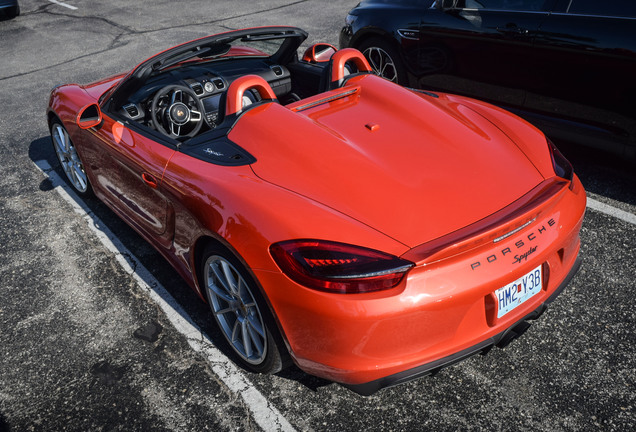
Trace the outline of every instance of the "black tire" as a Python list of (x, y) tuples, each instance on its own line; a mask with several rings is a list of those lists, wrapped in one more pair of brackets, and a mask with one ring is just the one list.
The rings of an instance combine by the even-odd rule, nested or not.
[(209, 244), (204, 251), (200, 263), (200, 275), (201, 285), (217, 325), (233, 352), (238, 363), (247, 369), (257, 373), (272, 374), (280, 371), (290, 363), (287, 351), (269, 310), (256, 283), (238, 259), (224, 247), (218, 244)]
[(399, 52), (387, 41), (379, 38), (371, 38), (363, 41), (363, 42), (356, 48), (364, 54), (376, 74), (401, 85), (407, 85), (408, 81), (407, 72)]
[(93, 196), (93, 191), (82, 162), (73, 144), (69, 134), (60, 121), (56, 119), (51, 124), (51, 137), (54, 150), (60, 164), (65, 175), (65, 179), (77, 194), (83, 197)]
[[(1, 18), (8, 19), (6, 20), (12, 19), (20, 15), (20, 9), (19, 5), (16, 5), (15, 7), (8, 9), (7, 8), (4, 12), (0, 12), (0, 20)], [(4, 14), (4, 16), (1, 15)]]

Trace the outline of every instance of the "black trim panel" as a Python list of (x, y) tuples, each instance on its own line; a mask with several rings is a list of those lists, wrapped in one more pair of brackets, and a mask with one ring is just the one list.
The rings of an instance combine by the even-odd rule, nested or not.
[(194, 146), (184, 146), (180, 148), (181, 152), (188, 155), (204, 161), (223, 166), (239, 166), (251, 164), (256, 162), (256, 158), (235, 143), (230, 140), (226, 137), (222, 137)]

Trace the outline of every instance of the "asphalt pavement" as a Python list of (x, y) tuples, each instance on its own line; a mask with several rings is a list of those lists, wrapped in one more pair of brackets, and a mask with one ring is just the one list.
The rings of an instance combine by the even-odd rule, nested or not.
[(197, 37), (238, 28), (275, 24), (300, 26), (311, 34), (307, 44), (321, 41), (335, 44), (346, 13), (358, 1), (171, 1), (109, 2), (28, 0), (20, 2), (22, 14), (16, 19), (0, 23), (0, 431), (148, 431), (256, 431), (261, 430), (344, 431), (478, 430), (545, 431), (633, 430), (636, 420), (636, 356), (634, 279), (636, 275), (636, 177), (633, 163), (565, 143), (558, 143), (585, 184), (590, 202), (581, 234), (583, 266), (564, 292), (526, 333), (506, 348), (468, 359), (437, 374), (362, 398), (337, 384), (312, 377), (293, 367), (275, 376), (251, 374), (234, 365), (204, 304), (154, 250), (96, 199), (81, 200), (66, 192), (50, 142), (45, 115), (50, 89), (56, 84), (91, 81), (129, 69), (156, 52)]

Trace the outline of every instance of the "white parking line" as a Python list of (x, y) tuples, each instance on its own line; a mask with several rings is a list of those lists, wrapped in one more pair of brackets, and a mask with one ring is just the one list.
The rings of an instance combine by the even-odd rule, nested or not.
[(251, 412), (256, 423), (265, 431), (295, 431), (292, 426), (275, 407), (269, 404), (267, 400), (249, 381), (237, 366), (216, 348), (208, 337), (191, 319), (178, 303), (139, 261), (101, 221), (77, 196), (67, 184), (51, 167), (46, 160), (39, 160), (34, 163), (51, 181), (55, 190), (59, 193), (62, 198), (71, 205), (75, 212), (82, 216), (104, 246), (115, 255), (116, 259), (124, 271), (133, 277), (140, 288), (148, 293), (152, 300), (160, 306), (173, 326), (181, 333), (186, 336), (188, 342), (192, 349), (206, 357), (212, 370), (225, 384), (232, 391), (241, 396)]
[(587, 200), (587, 207), (627, 222), (636, 225), (636, 215), (619, 209), (588, 197)]
[(68, 8), (72, 10), (77, 10), (78, 8), (74, 6), (55, 0), (47, 0), (50, 2), (64, 7)]

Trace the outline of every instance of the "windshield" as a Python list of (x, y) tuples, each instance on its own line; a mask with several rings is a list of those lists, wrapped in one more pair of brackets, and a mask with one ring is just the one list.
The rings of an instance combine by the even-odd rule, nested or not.
[(246, 36), (242, 38), (232, 40), (229, 44), (233, 49), (233, 51), (238, 53), (243, 49), (247, 48), (250, 54), (253, 54), (254, 50), (259, 52), (268, 57), (277, 53), (281, 47), (283, 43), (289, 36), (285, 37), (278, 34), (266, 35)]
[(232, 34), (213, 40), (201, 40), (199, 44), (192, 43), (180, 50), (175, 48), (174, 52), (164, 56), (153, 63), (152, 69), (156, 71), (160, 71), (182, 62), (192, 59), (211, 59), (224, 57), (251, 56), (257, 55), (258, 56), (270, 57), (278, 55), (284, 48), (285, 44), (291, 39), (297, 39), (299, 35), (293, 32), (277, 31), (269, 33), (261, 31), (253, 34), (244, 34), (240, 35)]
[(112, 95), (112, 101), (115, 107), (120, 108), (130, 95), (142, 87), (144, 82), (169, 68), (189, 60), (209, 60), (226, 57), (255, 56), (269, 57), (273, 63), (285, 63), (290, 61), (296, 50), (307, 37), (307, 33), (300, 29), (293, 27), (262, 27), (235, 31), (205, 37), (182, 44), (153, 56), (140, 64), (122, 81)]

